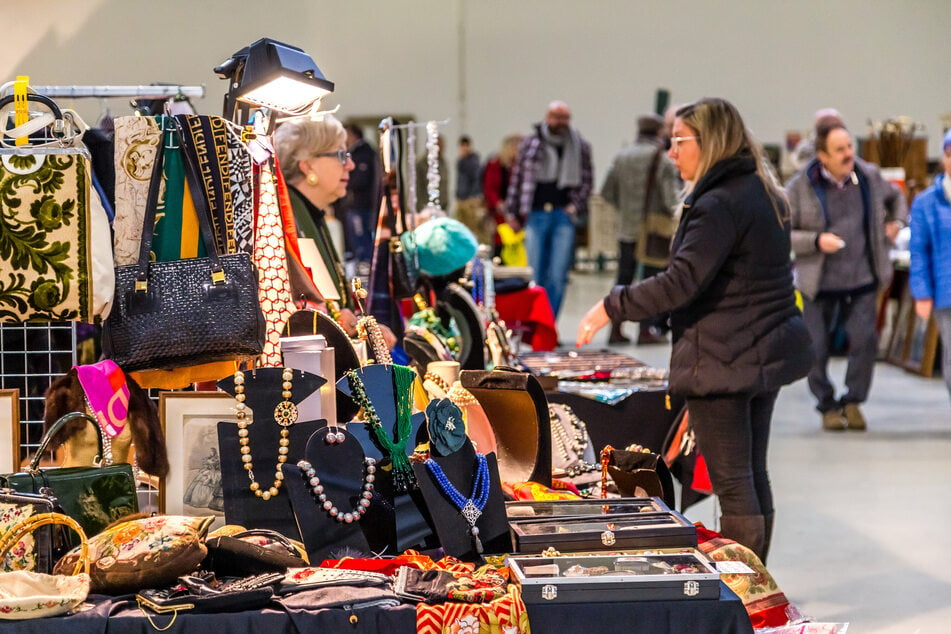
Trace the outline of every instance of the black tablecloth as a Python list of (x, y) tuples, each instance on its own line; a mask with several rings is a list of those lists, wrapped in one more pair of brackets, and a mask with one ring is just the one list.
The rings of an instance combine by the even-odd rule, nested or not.
[[(661, 633), (752, 634), (752, 628), (742, 601), (721, 582), (719, 600), (648, 601), (640, 602), (531, 605), (528, 610), (533, 634), (568, 632), (592, 632), (611, 634), (624, 632)], [(367, 607), (355, 610), (339, 608), (316, 610), (287, 609), (277, 603), (273, 608), (225, 614), (179, 614), (166, 632), (200, 632), (206, 634), (285, 634), (312, 632), (377, 632), (389, 634), (412, 633), (416, 632), (416, 609), (412, 604), (389, 607)], [(67, 632), (71, 634), (134, 633), (153, 634), (156, 630), (131, 598), (89, 597), (95, 603), (92, 609), (72, 616), (20, 621), (0, 620), (0, 632), (15, 632), (19, 634), (49, 634), (55, 632)], [(171, 615), (153, 616), (154, 625), (164, 629), (173, 620)], [(350, 621), (351, 616), (357, 616), (356, 624)]]
[(586, 425), (596, 451), (609, 444), (617, 448), (623, 448), (634, 443), (638, 443), (656, 453), (662, 452), (662, 446), (670, 427), (683, 405), (683, 399), (671, 396), (671, 410), (666, 408), (666, 389), (654, 389), (633, 393), (616, 405), (611, 405), (578, 395), (559, 391), (545, 392), (549, 402), (567, 404)]

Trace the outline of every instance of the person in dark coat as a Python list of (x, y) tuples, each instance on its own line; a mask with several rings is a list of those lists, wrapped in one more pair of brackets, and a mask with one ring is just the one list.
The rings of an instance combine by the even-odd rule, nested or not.
[(725, 100), (707, 98), (678, 109), (669, 152), (689, 189), (666, 271), (633, 285), (615, 287), (608, 296), (591, 308), (579, 324), (577, 345), (588, 344), (596, 331), (615, 320), (637, 321), (670, 311), (673, 340), (669, 382), (670, 393), (685, 397), (692, 425), (722, 509), (721, 534), (745, 545), (765, 560), (771, 536), (774, 508), (767, 468), (767, 449), (772, 411), (780, 387), (807, 375), (813, 356), (808, 333), (795, 301), (790, 256), (789, 208), (763, 154), (735, 107)]

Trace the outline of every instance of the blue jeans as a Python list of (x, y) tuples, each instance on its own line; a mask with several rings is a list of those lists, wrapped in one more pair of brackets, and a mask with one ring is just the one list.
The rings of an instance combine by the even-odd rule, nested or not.
[(557, 318), (565, 292), (570, 268), (572, 263), (575, 237), (575, 225), (573, 219), (562, 209), (555, 209), (551, 211), (536, 210), (530, 211), (525, 228), (525, 243), (529, 265), (533, 267), (536, 283), (545, 288), (554, 314)]
[(939, 328), (942, 346), (942, 374), (951, 396), (951, 307), (942, 308), (934, 309), (933, 314)]

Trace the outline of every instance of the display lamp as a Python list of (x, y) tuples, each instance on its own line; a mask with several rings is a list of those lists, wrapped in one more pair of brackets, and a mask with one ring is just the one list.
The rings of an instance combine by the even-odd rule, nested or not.
[(334, 90), (334, 83), (326, 79), (311, 57), (300, 48), (266, 38), (262, 38), (237, 52), (213, 70), (220, 78), (230, 80), (229, 88), (224, 99), (224, 117), (242, 125), (248, 123), (250, 107), (264, 108), (292, 115), (300, 115), (317, 109), (322, 98)]

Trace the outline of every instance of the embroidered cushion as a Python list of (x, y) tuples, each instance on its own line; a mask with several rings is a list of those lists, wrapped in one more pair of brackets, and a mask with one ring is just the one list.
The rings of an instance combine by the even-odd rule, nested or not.
[[(172, 585), (179, 576), (195, 571), (207, 553), (204, 539), (210, 525), (215, 520), (214, 516), (196, 517), (165, 515), (126, 521), (115, 524), (89, 540), (91, 593), (118, 594)], [(72, 569), (80, 554), (77, 547), (61, 558), (53, 571), (57, 574), (65, 574)]]

